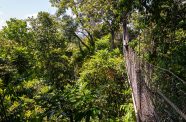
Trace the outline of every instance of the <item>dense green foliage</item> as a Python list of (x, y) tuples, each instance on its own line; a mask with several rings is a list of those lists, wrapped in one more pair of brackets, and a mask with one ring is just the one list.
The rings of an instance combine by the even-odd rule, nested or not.
[[(109, 47), (109, 35), (104, 37), (101, 39), (96, 39), (95, 46), (96, 44), (95, 50), (93, 54), (90, 53), (85, 46), (83, 47), (77, 43), (79, 39), (71, 33), (67, 34), (63, 29), (68, 29), (68, 21), (64, 20), (59, 21), (54, 17), (44, 12), (39, 13), (37, 18), (30, 18), (28, 21), (31, 27), (28, 27), (26, 22), (22, 20), (12, 19), (7, 22), (7, 26), (1, 31), (1, 39), (0, 44), (1, 48), (1, 80), (1, 90), (0, 88), (1, 96), (1, 120), (4, 121), (39, 121), (44, 120), (48, 121), (55, 120), (67, 121), (100, 120), (106, 121), (115, 120), (133, 120), (134, 116), (129, 86), (127, 82), (127, 77), (121, 52), (118, 48), (112, 51), (108, 51)], [(74, 38), (70, 39), (66, 36), (74, 36)], [(89, 43), (82, 39), (85, 44)], [(62, 24), (67, 26), (57, 26)]]
[[(129, 46), (133, 48), (143, 60), (147, 61), (155, 65), (172, 71), (182, 79), (186, 79), (186, 39), (185, 4), (180, 1), (168, 0), (161, 1), (161, 0), (144, 1), (132, 0), (90, 0), (77, 1), (71, 0), (50, 0), (51, 4), (58, 9), (56, 15), (51, 15), (46, 12), (39, 12), (37, 18), (29, 18), (25, 20), (20, 20), (13, 18), (8, 21), (6, 26), (0, 32), (0, 120), (5, 122), (14, 121), (22, 122), (27, 121), (72, 121), (70, 122), (79, 121), (93, 122), (102, 121), (118, 121), (131, 122), (135, 121), (135, 117), (130, 86), (128, 82), (128, 78), (125, 66), (125, 60), (123, 56), (122, 43), (121, 39), (122, 33), (122, 22), (127, 20), (130, 40)], [(180, 108), (185, 112), (186, 110), (185, 101), (186, 85), (168, 73), (154, 69), (153, 79), (152, 84), (168, 96)], [(166, 120), (182, 121), (176, 113), (172, 118)], [(66, 10), (71, 10), (73, 15), (66, 15)], [(159, 103), (155, 103), (157, 106), (157, 110), (162, 107)], [(164, 112), (159, 111), (160, 115)]]

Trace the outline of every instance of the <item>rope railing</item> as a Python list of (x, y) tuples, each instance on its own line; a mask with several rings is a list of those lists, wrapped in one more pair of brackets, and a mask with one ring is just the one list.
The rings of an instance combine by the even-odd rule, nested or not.
[[(158, 98), (154, 97), (153, 99), (156, 99), (154, 100), (158, 105), (165, 106), (170, 106), (174, 112), (169, 112), (169, 114), (173, 114), (176, 112), (177, 114), (185, 120), (186, 120), (186, 114), (173, 102), (167, 96), (161, 92), (161, 88), (158, 88), (154, 83), (158, 82), (156, 80), (155, 82), (153, 78), (157, 75), (157, 72), (161, 72), (165, 75), (169, 74), (170, 78), (171, 76), (173, 80), (175, 77), (177, 80), (177, 82), (182, 82), (185, 86), (186, 82), (186, 81), (181, 78), (171, 71), (167, 69), (157, 66), (154, 65), (142, 59), (138, 56), (137, 56), (133, 50), (129, 50), (134, 52), (131, 53), (132, 52), (128, 52), (130, 53), (136, 56), (136, 58), (135, 59), (131, 57), (130, 56), (132, 55), (129, 55), (128, 59), (129, 59), (131, 64), (133, 65), (137, 62), (134, 60), (138, 60), (140, 65), (140, 68), (135, 70), (141, 70), (141, 73), (145, 76), (143, 77), (148, 77), (148, 82), (145, 82), (147, 86), (150, 90), (153, 93), (157, 95), (166, 102), (161, 103), (162, 101), (163, 100), (155, 100)], [(153, 71), (151, 71), (152, 73), (150, 77), (149, 75), (150, 70), (146, 68), (148, 67)], [(163, 86), (160, 81), (159, 84), (161, 86)], [(154, 75), (156, 75), (155, 76), (151, 76)], [(172, 94), (174, 94), (173, 92)], [(157, 103), (158, 101), (159, 103)], [(163, 109), (162, 107), (161, 109)], [(173, 116), (175, 115), (171, 115)], [(164, 105), (161, 105), (162, 104)]]
[(172, 101), (167, 98), (164, 94), (159, 91), (157, 91), (158, 94), (171, 106), (180, 116), (186, 120), (186, 114), (181, 111)]
[(157, 66), (154, 65), (148, 62), (146, 62), (152, 66), (157, 68), (161, 70), (169, 73), (173, 75), (172, 76), (176, 77), (177, 79), (181, 81), (186, 85), (186, 81), (181, 78), (171, 71), (167, 69)]

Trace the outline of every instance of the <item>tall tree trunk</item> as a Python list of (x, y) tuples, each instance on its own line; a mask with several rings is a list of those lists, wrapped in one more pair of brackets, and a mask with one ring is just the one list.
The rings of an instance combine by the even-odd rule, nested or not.
[(115, 33), (114, 30), (111, 30), (111, 34), (110, 45), (111, 50), (113, 50), (115, 47), (114, 41), (115, 37)]
[(145, 82), (144, 76), (143, 76), (141, 71), (140, 64), (141, 63), (134, 51), (129, 47), (128, 48), (129, 36), (127, 28), (127, 21), (126, 17), (123, 21), (123, 50), (126, 62), (126, 66), (128, 77), (128, 79), (132, 89), (132, 93), (134, 106), (135, 109), (137, 122), (155, 122), (157, 121), (156, 114), (151, 98), (151, 93), (148, 88)]
[(70, 122), (74, 122), (74, 118), (72, 113), (71, 112), (69, 117), (70, 121)]
[[(77, 38), (82, 44), (83, 45), (90, 51), (90, 49), (83, 41), (75, 32), (74, 35), (76, 38), (77, 36)], [(79, 42), (79, 44), (80, 44), (80, 43)]]
[(80, 41), (78, 41), (78, 45), (81, 53), (83, 56), (84, 53), (83, 49), (82, 49)]

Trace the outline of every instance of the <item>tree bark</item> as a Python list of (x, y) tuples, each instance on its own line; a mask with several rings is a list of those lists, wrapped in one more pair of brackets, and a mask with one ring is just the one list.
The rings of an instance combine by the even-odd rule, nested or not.
[(111, 50), (113, 50), (115, 47), (114, 41), (115, 37), (115, 33), (114, 30), (111, 30), (111, 34), (110, 45)]
[(74, 33), (75, 37), (77, 37), (78, 40), (90, 51), (90, 49), (83, 41), (78, 35)]

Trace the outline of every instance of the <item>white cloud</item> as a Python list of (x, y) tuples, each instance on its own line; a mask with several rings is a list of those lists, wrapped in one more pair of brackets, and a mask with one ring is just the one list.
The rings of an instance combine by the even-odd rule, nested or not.
[(0, 11), (0, 29), (2, 29), (2, 27), (6, 25), (6, 22), (3, 18), (2, 20), (2, 15), (4, 15), (4, 12)]
[(2, 29), (2, 27), (6, 25), (6, 21), (1, 19), (0, 20), (0, 29)]
[(71, 9), (67, 9), (66, 14), (72, 17), (72, 18), (76, 18), (76, 15), (74, 15)]
[(0, 12), (0, 16), (4, 14), (1, 10)]

